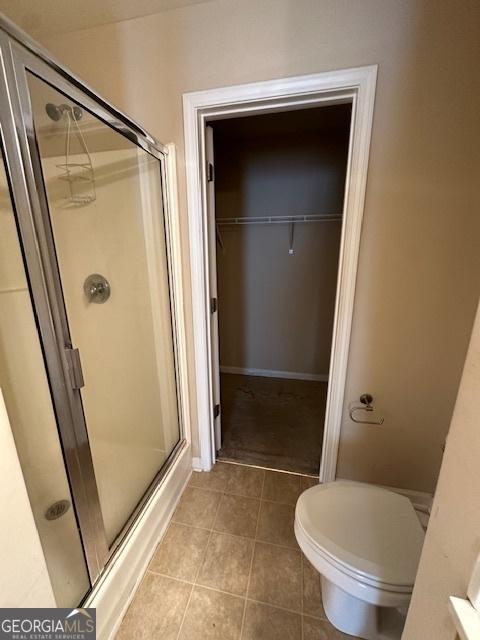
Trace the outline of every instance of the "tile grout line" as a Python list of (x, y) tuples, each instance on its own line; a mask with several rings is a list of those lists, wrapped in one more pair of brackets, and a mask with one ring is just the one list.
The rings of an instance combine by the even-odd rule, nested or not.
[[(148, 572), (151, 572), (150, 568), (153, 562), (156, 555), (164, 541), (169, 531), (174, 523), (173, 518), (176, 509), (175, 509), (169, 521), (161, 538), (156, 546), (154, 551), (148, 563), (143, 576), (142, 580), (144, 579)], [(180, 500), (183, 494), (182, 492), (179, 499)]]
[(124, 613), (120, 623), (113, 637), (113, 640), (119, 635), (121, 628), (125, 621), (135, 602), (137, 595), (146, 579), (147, 575), (149, 572), (148, 566), (144, 573), (139, 583), (134, 595), (129, 604), (125, 612)]
[(304, 557), (301, 551), (301, 640), (304, 640), (304, 585)]
[(315, 479), (319, 477), (318, 474), (311, 474), (282, 469), (278, 469), (274, 467), (268, 467), (257, 465), (253, 463), (247, 463), (234, 460), (229, 460), (225, 459), (217, 458), (216, 462), (226, 464), (240, 466), (249, 468), (253, 468), (265, 471), (270, 471), (276, 473), (298, 476), (302, 477), (313, 478)]
[(180, 625), (178, 631), (176, 635), (176, 640), (178, 640), (180, 636), (186, 616), (187, 610), (189, 606), (193, 592), (194, 586), (196, 585), (189, 583), (187, 584), (191, 584), (190, 591), (185, 607), (182, 617)]
[[(151, 569), (151, 561), (147, 567), (140, 583), (143, 583), (148, 574), (158, 575), (189, 586), (189, 590), (185, 588), (188, 595), (175, 640), (179, 640), (183, 632), (188, 610), (196, 588), (201, 588), (208, 591), (220, 593), (233, 598), (244, 598), (244, 603), (238, 640), (244, 637), (246, 626), (246, 616), (249, 603), (261, 605), (291, 614), (300, 615), (301, 627), (301, 640), (305, 638), (304, 619), (309, 618), (320, 620), (324, 620), (324, 616), (317, 616), (305, 613), (304, 592), (305, 559), (302, 553), (300, 557), (301, 581), (300, 588), (301, 600), (299, 609), (290, 609), (280, 605), (265, 601), (255, 599), (249, 596), (257, 543), (282, 549), (298, 549), (298, 544), (294, 547), (258, 539), (263, 505), (272, 504), (294, 506), (290, 503), (264, 498), (267, 493), (267, 475), (270, 471), (263, 468), (258, 468), (262, 471), (261, 490), (256, 496), (230, 491), (231, 481), (237, 477), (237, 473), (228, 473), (224, 489), (215, 489), (192, 485), (189, 487), (211, 495), (218, 495), (218, 501), (209, 528), (186, 522), (176, 521), (174, 513), (155, 551), (161, 546), (170, 527), (174, 524), (186, 529), (191, 528), (207, 532), (205, 546), (193, 578), (193, 582), (179, 578)], [(246, 589), (243, 595), (201, 584), (199, 580), (214, 535), (228, 536), (242, 540), (248, 540), (253, 547), (247, 577)], [(256, 500), (258, 505), (254, 536), (252, 537), (215, 529), (217, 519), (223, 500), (228, 496)], [(260, 482), (255, 481), (253, 488), (258, 492)], [(251, 465), (243, 465), (232, 462), (230, 466), (238, 466), (251, 467)], [(293, 473), (289, 475), (303, 475)]]
[[(174, 521), (173, 523), (181, 526), (188, 527), (205, 531), (212, 531), (219, 534), (226, 535), (246, 540), (256, 540), (256, 538), (251, 537), (220, 530), (216, 529), (211, 529), (204, 527), (198, 527), (200, 526), (185, 523), (178, 521)], [(299, 550), (298, 545), (294, 546), (283, 545), (281, 544), (269, 541), (258, 539), (260, 543), (274, 546), (280, 548), (293, 550), (291, 549)]]
[(265, 484), (266, 472), (263, 470), (262, 490), (261, 488), (259, 507), (257, 515), (257, 519), (253, 543), (252, 555), (250, 563), (249, 571), (245, 595), (245, 601), (239, 638), (241, 639), (243, 635), (244, 628), (246, 616), (251, 577), (255, 553), (256, 541), (260, 518), (261, 504), (261, 497), (262, 499)]
[[(269, 545), (280, 549), (299, 551), (300, 551), (300, 549), (296, 547), (285, 545), (283, 545), (258, 538), (246, 538), (248, 539), (252, 539), (261, 544)], [(229, 535), (233, 535), (235, 534), (231, 534)], [(236, 537), (240, 537), (242, 536), (238, 536)]]
[(262, 505), (262, 498), (263, 496), (266, 479), (266, 472), (264, 472), (263, 480), (262, 484), (262, 488), (260, 496), (260, 501), (259, 508), (257, 516), (257, 520), (256, 525), (254, 537), (254, 544), (256, 544), (258, 532), (260, 521), (260, 517)]
[[(238, 462), (218, 460), (216, 464), (222, 464), (223, 463), (234, 467), (238, 467), (250, 469), (255, 469), (263, 472), (265, 479), (267, 473), (271, 472), (273, 474), (277, 473), (294, 477), (301, 481), (303, 479), (315, 480), (318, 481), (318, 475), (310, 475), (302, 473), (261, 467), (250, 464)], [(221, 489), (210, 488), (202, 486), (202, 483), (196, 484), (196, 480), (193, 474), (188, 484), (190, 487), (208, 491), (224, 493), (246, 497), (255, 497), (250, 495), (226, 491), (225, 488)], [(203, 475), (203, 473), (198, 473), (199, 477)], [(276, 502), (275, 500), (271, 500), (269, 501)]]
[(191, 485), (190, 488), (198, 490), (205, 491), (212, 493), (224, 495), (228, 495), (256, 500), (277, 504), (292, 506), (296, 506), (293, 503), (280, 501), (269, 498), (258, 497), (241, 493), (238, 493), (230, 491), (225, 491), (225, 489), (218, 489), (206, 488), (202, 486)]
[[(205, 548), (193, 582), (186, 581), (178, 578), (172, 579), (192, 585), (190, 591), (176, 638), (178, 640), (182, 633), (194, 590), (197, 586), (216, 592), (235, 597), (242, 597), (238, 594), (199, 584), (199, 578), (204, 565), (212, 538), (215, 533), (245, 540), (250, 540), (253, 544), (252, 554), (249, 565), (246, 592), (244, 596), (244, 605), (239, 637), (242, 638), (244, 634), (248, 602), (263, 604), (272, 608), (300, 615), (302, 640), (303, 640), (303, 617), (304, 613), (303, 592), (303, 559), (301, 555), (301, 605), (300, 610), (289, 609), (269, 602), (265, 602), (249, 597), (255, 554), (256, 544), (260, 543), (283, 549), (296, 549), (296, 547), (258, 540), (258, 535), (262, 510), (262, 503), (269, 503), (281, 505), (295, 506), (286, 502), (282, 502), (264, 498), (268, 470), (262, 469), (263, 474), (260, 495), (254, 496), (227, 490), (229, 483), (222, 489), (213, 489), (209, 487), (190, 485), (191, 488), (220, 496), (218, 501), (210, 527), (201, 527), (191, 523), (176, 521), (179, 526), (202, 530), (209, 532)], [(215, 527), (221, 505), (225, 497), (229, 496), (257, 500), (258, 506), (254, 537), (240, 535), (226, 531), (219, 531)], [(153, 573), (170, 577), (166, 574), (149, 570)]]
[(265, 470), (263, 473), (262, 488), (260, 494), (260, 499), (261, 501), (263, 497), (266, 480), (267, 473)]
[[(283, 611), (297, 615), (300, 617), (302, 616), (301, 610), (292, 609), (266, 601), (244, 596), (228, 591), (223, 590), (216, 587), (200, 584), (196, 584), (192, 582), (161, 573), (148, 570), (152, 574), (167, 578), (174, 581), (191, 586), (197, 586), (203, 589), (219, 593), (239, 599), (247, 600), (247, 602), (251, 602), (257, 604), (261, 604), (271, 608)], [(326, 618), (309, 614), (304, 614), (306, 617), (325, 622)]]
[(220, 497), (215, 512), (215, 514), (212, 520), (212, 525), (202, 558), (196, 573), (193, 584), (192, 584), (188, 600), (183, 614), (182, 619), (176, 638), (178, 640), (180, 636), (186, 617), (187, 612), (195, 587), (197, 584), (197, 580), (206, 558), (207, 552), (213, 533), (213, 526), (216, 520), (222, 497)]
[[(246, 597), (247, 602), (251, 602), (257, 604), (261, 604), (271, 608), (275, 609), (296, 615), (301, 618), (302, 616), (301, 612), (297, 610), (286, 608), (276, 604), (273, 604), (270, 602), (259, 600), (252, 598)], [(317, 619), (321, 620), (320, 618)]]

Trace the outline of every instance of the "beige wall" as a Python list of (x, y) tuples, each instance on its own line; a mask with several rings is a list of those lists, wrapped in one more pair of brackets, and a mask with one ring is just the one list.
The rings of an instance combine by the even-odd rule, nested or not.
[(479, 507), (480, 489), (480, 431), (479, 426), (480, 404), (480, 311), (479, 307), (461, 382), (440, 475), (409, 614), (402, 640), (416, 640), (427, 638), (438, 640), (453, 640), (456, 636), (453, 623), (447, 610), (448, 597), (452, 595), (465, 598), (467, 587), (475, 561), (480, 551), (480, 511)]
[(254, 225), (221, 229), (224, 251), (217, 247), (220, 346), (220, 366), (258, 369), (262, 370), (328, 376), (333, 322), (341, 225), (339, 222), (296, 224), (294, 235), (294, 256), (288, 255), (290, 225)]
[[(294, 255), (289, 254), (290, 224), (279, 224), (220, 227), (224, 247), (217, 246), (220, 352), (221, 366), (328, 376), (333, 322), (341, 228), (340, 220), (335, 222), (298, 223), (294, 228)], [(349, 133), (349, 109), (342, 108), (343, 127), (330, 135), (302, 128), (305, 112), (289, 121), (284, 118), (289, 114), (262, 116), (253, 119), (257, 128), (265, 119), (280, 130), (277, 136), (263, 134), (245, 128), (245, 120), (214, 122), (216, 215), (220, 218), (251, 216), (286, 216), (311, 214), (342, 215)], [(322, 119), (322, 110), (312, 110), (307, 116)], [(292, 132), (284, 126), (290, 122), (296, 131)], [(323, 109), (323, 119), (330, 116)]]
[[(477, 2), (473, 0), (363, 0), (219, 0), (156, 15), (47, 39), (44, 43), (66, 64), (164, 141), (174, 141), (179, 147), (179, 180), (185, 263), (188, 267), (181, 96), (186, 91), (369, 64), (379, 64), (376, 104), (345, 406), (366, 390), (374, 394), (386, 421), (382, 428), (354, 426), (344, 413), (338, 471), (340, 476), (428, 491), (434, 488), (477, 302), (479, 262), (478, 171), (478, 94), (475, 82), (479, 53)], [(187, 319), (191, 313), (189, 296), (186, 292)], [(188, 291), (189, 281), (187, 269), (184, 283)], [(191, 320), (188, 339), (192, 351)], [(190, 354), (190, 377), (194, 370)]]

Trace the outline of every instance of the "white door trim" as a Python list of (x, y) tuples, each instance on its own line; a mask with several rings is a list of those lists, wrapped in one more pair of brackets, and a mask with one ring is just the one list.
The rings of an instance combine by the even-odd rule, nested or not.
[(356, 279), (366, 185), (377, 71), (376, 65), (189, 93), (183, 94), (186, 171), (195, 357), (195, 387), (197, 403), (200, 452), (200, 468), (210, 470), (215, 460), (213, 424), (212, 371), (210, 340), (208, 237), (205, 174), (205, 128), (207, 121), (223, 118), (269, 111), (287, 110), (329, 103), (352, 101), (352, 121), (346, 183), (336, 302), (323, 447), (319, 479), (324, 482), (335, 479), (353, 311)]
[[(217, 236), (215, 220), (215, 185), (213, 173), (206, 187), (206, 197), (208, 221), (207, 225), (208, 237), (208, 246), (210, 301), (218, 298), (217, 279), (217, 271), (216, 250)], [(210, 304), (210, 342), (212, 365), (212, 406), (220, 405), (220, 383), (219, 350), (219, 334), (218, 313), (216, 309), (212, 312)], [(207, 125), (205, 129), (205, 139), (206, 163), (214, 167), (214, 145), (213, 128)], [(218, 451), (221, 447), (222, 442), (221, 421), (221, 416), (219, 412), (214, 418), (214, 451)], [(207, 173), (211, 172), (207, 168)]]

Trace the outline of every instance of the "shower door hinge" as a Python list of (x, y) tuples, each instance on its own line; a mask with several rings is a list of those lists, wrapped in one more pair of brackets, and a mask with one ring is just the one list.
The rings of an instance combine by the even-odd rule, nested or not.
[(79, 350), (75, 348), (69, 348), (65, 348), (65, 353), (67, 358), (68, 366), (70, 377), (71, 385), (73, 389), (81, 389), (84, 385), (84, 381), (80, 358)]
[(214, 407), (214, 419), (216, 419), (220, 414), (220, 404), (215, 404)]
[(214, 314), (217, 310), (217, 299), (216, 297), (212, 297), (210, 301), (210, 308), (211, 314)]
[(214, 165), (210, 162), (208, 162), (207, 165), (207, 181), (209, 182), (213, 182), (214, 180)]

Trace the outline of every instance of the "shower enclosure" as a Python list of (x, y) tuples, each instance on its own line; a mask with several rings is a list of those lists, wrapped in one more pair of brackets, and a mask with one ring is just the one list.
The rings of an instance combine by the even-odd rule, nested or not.
[(166, 186), (166, 149), (62, 68), (3, 18), (0, 33), (1, 60), (0, 99), (2, 165), (0, 169), (0, 382), (58, 607), (77, 605), (94, 584), (149, 498), (185, 445), (178, 363), (178, 332), (172, 270), (171, 243)]

